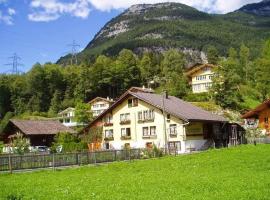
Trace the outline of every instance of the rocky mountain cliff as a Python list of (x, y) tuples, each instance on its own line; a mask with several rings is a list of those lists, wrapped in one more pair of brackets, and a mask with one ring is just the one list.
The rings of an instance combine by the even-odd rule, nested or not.
[[(116, 55), (124, 48), (130, 49), (139, 54), (145, 51), (149, 51), (162, 52), (171, 48), (175, 48), (181, 50), (187, 55), (189, 65), (199, 62), (202, 63), (207, 62), (206, 50), (211, 45), (215, 46), (222, 55), (226, 55), (228, 48), (233, 47), (238, 48), (243, 42), (252, 49), (254, 56), (261, 46), (264, 40), (270, 37), (270, 17), (265, 17), (269, 4), (270, 0), (265, 0), (258, 4), (252, 4), (245, 6), (239, 10), (225, 15), (217, 15), (204, 13), (183, 4), (177, 3), (142, 4), (132, 6), (117, 17), (108, 22), (96, 35), (92, 41), (87, 46), (79, 55), (79, 61), (86, 61), (100, 54), (112, 55)], [(59, 63), (63, 63), (67, 62), (67, 57), (59, 59)], [(257, 6), (257, 11), (253, 9)]]

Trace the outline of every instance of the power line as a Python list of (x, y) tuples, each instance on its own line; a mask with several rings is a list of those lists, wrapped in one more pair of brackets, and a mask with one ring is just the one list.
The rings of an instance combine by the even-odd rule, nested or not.
[(13, 67), (11, 68), (13, 69), (9, 70), (12, 74), (19, 74), (20, 70), (18, 68), (19, 66), (23, 66), (23, 64), (18, 62), (21, 60), (23, 60), (15, 53), (14, 52), (13, 56), (12, 56), (7, 59), (11, 60), (11, 63), (8, 63), (4, 65), (11, 66)]
[(73, 40), (72, 44), (68, 44), (69, 47), (71, 47), (71, 64), (72, 66), (74, 61), (75, 61), (76, 66), (78, 62), (77, 57), (78, 52), (77, 48), (81, 47), (79, 46), (81, 45), (77, 44), (75, 40)]

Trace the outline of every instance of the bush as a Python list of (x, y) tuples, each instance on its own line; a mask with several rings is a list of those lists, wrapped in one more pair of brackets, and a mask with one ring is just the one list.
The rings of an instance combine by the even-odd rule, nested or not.
[(14, 153), (21, 154), (23, 154), (29, 152), (30, 143), (29, 139), (25, 138), (24, 138), (22, 134), (17, 134), (12, 140), (12, 146), (14, 149)]
[(8, 195), (6, 199), (9, 200), (23, 200), (23, 196), (19, 195), (11, 194), (9, 195)]
[(3, 142), (0, 142), (0, 153), (2, 153), (3, 152), (4, 144)]
[(154, 144), (153, 148), (154, 156), (157, 157), (162, 157), (163, 155), (163, 151)]
[(62, 151), (65, 152), (76, 152), (81, 151), (85, 149), (87, 149), (87, 144), (81, 141), (81, 139), (75, 135), (70, 133), (64, 132), (57, 134), (54, 139), (55, 141), (51, 149), (52, 152), (56, 152), (57, 148), (60, 146), (62, 146)]
[(208, 101), (212, 98), (210, 98), (210, 94), (208, 93), (202, 93), (194, 94), (196, 93), (192, 93), (188, 94), (184, 99), (187, 101), (192, 102), (203, 102)]

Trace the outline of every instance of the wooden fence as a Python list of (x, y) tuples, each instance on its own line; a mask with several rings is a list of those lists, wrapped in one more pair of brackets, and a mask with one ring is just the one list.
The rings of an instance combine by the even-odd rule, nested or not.
[[(46, 154), (39, 154), (17, 155), (12, 154), (4, 155), (0, 155), (0, 171), (10, 171), (11, 173), (15, 170), (22, 170), (42, 168), (51, 168), (53, 169), (58, 167), (79, 165), (83, 165), (103, 163), (109, 162), (130, 160), (139, 159), (145, 159), (149, 158), (160, 157), (161, 154), (149, 149), (131, 149), (129, 150), (114, 150), (102, 151), (88, 152), (68, 153)], [(166, 153), (177, 155), (177, 151), (175, 149), (171, 149)], [(162, 149), (162, 153), (164, 156), (165, 151)]]

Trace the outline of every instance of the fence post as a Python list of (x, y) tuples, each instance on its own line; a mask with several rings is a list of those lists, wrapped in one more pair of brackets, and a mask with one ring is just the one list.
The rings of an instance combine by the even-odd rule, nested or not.
[(96, 153), (97, 152), (93, 151), (94, 155), (94, 162), (96, 166)]
[(117, 150), (115, 150), (114, 153), (114, 159), (116, 162), (117, 158)]
[(9, 158), (8, 156), (9, 160), (9, 166), (10, 174), (12, 174), (12, 162), (11, 153), (9, 151)]
[(131, 149), (129, 149), (129, 160), (131, 163)]
[(79, 153), (77, 151), (75, 155), (76, 155), (76, 165), (79, 165)]
[(52, 162), (53, 172), (55, 169), (55, 154), (53, 152), (52, 157)]

